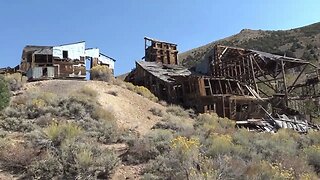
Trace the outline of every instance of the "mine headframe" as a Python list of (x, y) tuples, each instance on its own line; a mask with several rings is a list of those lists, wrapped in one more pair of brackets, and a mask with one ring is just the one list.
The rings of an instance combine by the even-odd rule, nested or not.
[(179, 64), (178, 59), (178, 55), (177, 44), (172, 43), (158, 40), (146, 37), (144, 38), (145, 42), (145, 61), (150, 62), (156, 62), (166, 64), (174, 64), (178, 65)]

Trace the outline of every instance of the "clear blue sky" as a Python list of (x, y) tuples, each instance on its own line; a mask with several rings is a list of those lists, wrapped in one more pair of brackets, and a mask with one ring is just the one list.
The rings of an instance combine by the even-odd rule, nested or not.
[(320, 21), (320, 0), (225, 0), (161, 0), (157, 1), (149, 0), (25, 0), (1, 0), (0, 5), (0, 67), (14, 66), (20, 63), (20, 59), (23, 47), (28, 44), (35, 45), (55, 45), (85, 40), (88, 47), (99, 47), (102, 52), (116, 59), (115, 71), (117, 75), (130, 71), (134, 66), (134, 62), (144, 57), (144, 36), (177, 43), (179, 51), (182, 52), (237, 33), (244, 28), (270, 30), (289, 29), (306, 25)]

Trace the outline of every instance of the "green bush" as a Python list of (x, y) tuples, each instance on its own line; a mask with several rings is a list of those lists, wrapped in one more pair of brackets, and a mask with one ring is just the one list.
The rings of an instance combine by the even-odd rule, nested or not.
[(0, 75), (0, 111), (2, 110), (9, 105), (10, 99), (10, 94), (7, 83), (4, 79), (3, 76)]
[(79, 135), (83, 133), (82, 129), (76, 125), (71, 123), (61, 123), (59, 124), (55, 123), (51, 124), (51, 125), (44, 129), (44, 131), (48, 138), (52, 141), (55, 146), (59, 146), (62, 142), (78, 137)]

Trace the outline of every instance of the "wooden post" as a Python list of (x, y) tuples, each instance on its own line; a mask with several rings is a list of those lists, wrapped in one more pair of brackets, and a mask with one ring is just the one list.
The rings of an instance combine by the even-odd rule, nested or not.
[(222, 100), (223, 114), (223, 118), (224, 118), (226, 113), (225, 112), (225, 106), (224, 95), (222, 95)]
[(36, 55), (32, 54), (32, 58), (31, 67), (32, 69), (35, 65), (35, 56)]
[(288, 105), (288, 93), (286, 79), (285, 72), (285, 68), (284, 67), (285, 65), (282, 59), (281, 61), (281, 66), (282, 70), (283, 80), (285, 91), (285, 103), (287, 107)]

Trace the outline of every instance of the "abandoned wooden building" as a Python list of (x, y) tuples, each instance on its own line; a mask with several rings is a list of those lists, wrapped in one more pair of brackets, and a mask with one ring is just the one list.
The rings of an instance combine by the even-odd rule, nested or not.
[(66, 44), (55, 46), (41, 46), (27, 45), (23, 50), (21, 62), (20, 67), (20, 71), (27, 75), (28, 80), (51, 79), (57, 79), (55, 78), (64, 79), (68, 78), (75, 79), (86, 79), (86, 66), (87, 60), (90, 60), (91, 67), (97, 65), (103, 65), (107, 66), (113, 70), (115, 60), (107, 56), (100, 53), (99, 49), (95, 48), (93, 53), (92, 49), (86, 49), (84, 40), (80, 42)]
[[(316, 66), (307, 61), (253, 50), (217, 45), (214, 48), (201, 62), (194, 67), (189, 69), (179, 65), (177, 58), (177, 45), (156, 40), (149, 38), (145, 38), (145, 42), (151, 41), (150, 45), (145, 47), (145, 61), (140, 61), (136, 62), (136, 69), (125, 79), (137, 85), (145, 86), (158, 97), (170, 103), (179, 104), (187, 108), (192, 108), (201, 113), (206, 112), (215, 112), (221, 117), (225, 117), (236, 120), (259, 119), (271, 114), (302, 115), (294, 107), (290, 106), (292, 101), (295, 101), (300, 94), (292, 93), (300, 87), (307, 87), (308, 78), (302, 77), (306, 69), (316, 69)], [(287, 72), (292, 70), (296, 73), (289, 78), (287, 76)], [(313, 94), (312, 98), (319, 97), (320, 93), (316, 96)]]

